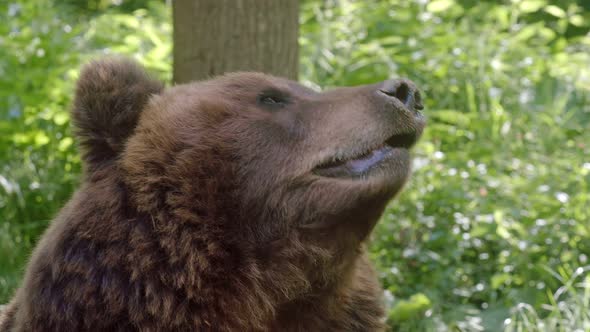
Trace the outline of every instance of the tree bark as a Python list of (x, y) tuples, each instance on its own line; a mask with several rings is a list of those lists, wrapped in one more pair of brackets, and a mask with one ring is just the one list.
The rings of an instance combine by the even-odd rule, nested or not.
[(173, 79), (175, 83), (183, 83), (188, 81), (205, 79), (228, 72), (239, 71), (258, 71), (297, 80), (298, 66), (298, 38), (299, 0), (173, 0), (174, 37), (174, 68)]

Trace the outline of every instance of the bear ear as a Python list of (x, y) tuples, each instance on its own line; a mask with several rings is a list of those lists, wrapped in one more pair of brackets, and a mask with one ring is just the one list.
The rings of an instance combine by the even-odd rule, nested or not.
[(161, 83), (150, 78), (144, 70), (135, 62), (124, 58), (114, 57), (95, 61), (85, 66), (82, 70), (77, 84), (72, 113), (72, 119), (74, 126), (74, 131), (80, 141), (80, 145), (87, 168), (94, 169), (105, 163), (114, 160), (123, 148), (126, 141), (133, 132), (137, 124), (140, 114), (149, 100), (150, 96), (161, 92), (164, 87)]

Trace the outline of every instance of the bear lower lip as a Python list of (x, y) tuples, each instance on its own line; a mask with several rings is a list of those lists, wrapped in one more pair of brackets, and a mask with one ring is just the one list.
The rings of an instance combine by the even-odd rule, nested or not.
[(367, 174), (373, 170), (378, 168), (387, 161), (394, 158), (399, 157), (404, 153), (408, 151), (408, 149), (403, 147), (394, 147), (387, 145), (373, 150), (359, 157), (340, 162), (324, 165), (316, 168), (313, 172), (317, 175), (328, 177), (360, 177)]

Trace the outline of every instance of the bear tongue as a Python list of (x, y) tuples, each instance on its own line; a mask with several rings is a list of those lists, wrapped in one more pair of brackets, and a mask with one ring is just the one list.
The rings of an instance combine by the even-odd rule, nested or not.
[(350, 160), (345, 164), (346, 168), (353, 173), (362, 173), (368, 171), (372, 167), (382, 161), (393, 148), (386, 146), (373, 150), (367, 154), (359, 158)]

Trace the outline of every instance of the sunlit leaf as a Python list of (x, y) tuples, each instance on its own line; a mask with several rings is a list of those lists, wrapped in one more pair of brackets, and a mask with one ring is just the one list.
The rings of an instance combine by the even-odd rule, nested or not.
[(430, 1), (426, 7), (426, 9), (430, 12), (436, 13), (444, 11), (450, 8), (455, 2), (454, 0), (432, 0), (434, 1)]
[(418, 317), (431, 307), (431, 302), (429, 298), (425, 295), (421, 293), (417, 293), (419, 294), (412, 295), (409, 299), (400, 301), (396, 303), (390, 312), (390, 317), (393, 321), (402, 322), (414, 317)]
[(63, 152), (64, 151), (66, 151), (73, 143), (73, 139), (69, 137), (65, 137), (59, 142), (58, 149)]
[(563, 18), (566, 17), (567, 13), (562, 9), (561, 8), (554, 5), (549, 5), (544, 8), (544, 11), (554, 16), (559, 18)]
[(519, 7), (519, 8), (522, 12), (527, 13), (534, 12), (540, 10), (546, 3), (546, 1), (542, 0), (524, 0), (520, 2)]
[(45, 133), (41, 132), (37, 132), (34, 137), (34, 141), (35, 145), (40, 146), (48, 144), (50, 141), (50, 139)]
[(54, 122), (58, 125), (64, 125), (69, 119), (69, 115), (65, 112), (57, 112), (53, 117)]

